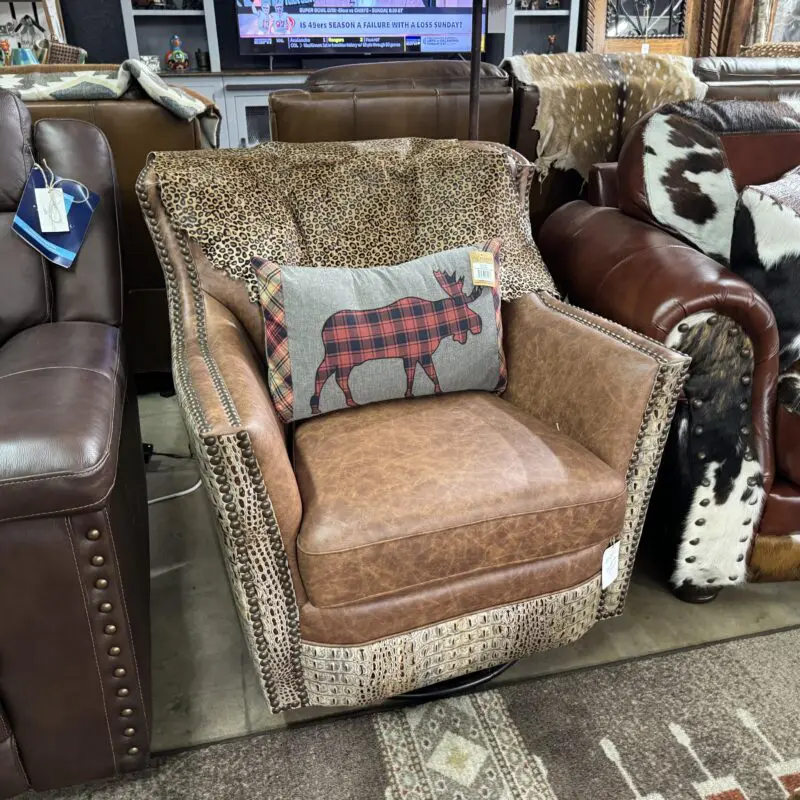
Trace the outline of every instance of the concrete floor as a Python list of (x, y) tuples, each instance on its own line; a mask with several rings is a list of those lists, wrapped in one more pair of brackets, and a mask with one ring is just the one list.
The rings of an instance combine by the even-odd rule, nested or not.
[[(259, 732), (341, 712), (311, 709), (277, 715), (269, 714), (245, 648), (215, 536), (213, 512), (201, 488), (193, 494), (150, 506), (152, 597), (154, 751), (164, 751)], [(498, 680), (503, 683), (707, 643), (800, 624), (800, 583), (758, 584), (724, 592), (708, 606), (692, 606), (676, 600), (663, 585), (637, 567), (624, 616), (597, 624), (582, 640), (569, 647), (540, 654), (518, 662)], [(188, 444), (176, 400), (148, 394), (140, 398), (143, 440), (153, 443), (157, 452), (188, 456)], [(199, 477), (192, 461), (155, 455), (148, 468), (148, 488), (151, 499), (191, 487)]]

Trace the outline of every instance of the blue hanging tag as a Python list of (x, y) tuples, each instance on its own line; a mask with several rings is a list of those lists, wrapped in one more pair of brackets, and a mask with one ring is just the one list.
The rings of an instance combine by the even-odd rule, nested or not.
[(100, 197), (78, 182), (55, 175), (43, 160), (43, 166), (35, 164), (30, 174), (11, 228), (27, 243), (54, 264), (67, 269), (72, 266), (82, 245), (94, 212), (100, 201)]

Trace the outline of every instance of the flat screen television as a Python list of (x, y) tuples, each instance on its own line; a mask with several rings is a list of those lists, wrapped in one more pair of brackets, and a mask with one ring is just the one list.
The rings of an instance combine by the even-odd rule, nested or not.
[(378, 55), (387, 57), (410, 55), (435, 56), (470, 52), (472, 26), (471, 21), (472, 0), (231, 0), (236, 6), (240, 54), (244, 56), (270, 55), (275, 56), (343, 55), (352, 56)]

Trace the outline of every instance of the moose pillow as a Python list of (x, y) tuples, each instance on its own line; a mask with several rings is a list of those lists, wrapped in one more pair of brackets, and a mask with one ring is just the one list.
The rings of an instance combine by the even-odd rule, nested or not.
[(506, 383), (499, 290), (499, 240), (493, 239), (482, 247), (467, 247), (427, 256), (400, 265), (362, 269), (279, 266), (262, 259), (252, 259), (258, 280), (264, 321), (269, 390), (279, 416), (285, 422), (373, 402), (466, 390), (503, 391)]

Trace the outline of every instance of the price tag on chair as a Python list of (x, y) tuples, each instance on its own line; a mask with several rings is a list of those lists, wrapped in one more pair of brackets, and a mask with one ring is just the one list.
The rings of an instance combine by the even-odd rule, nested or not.
[(51, 262), (68, 270), (73, 264), (82, 245), (94, 212), (101, 198), (79, 182), (56, 176), (43, 161), (43, 165), (35, 164), (29, 176), (18, 208), (11, 227), (17, 235)]
[(601, 584), (601, 588), (605, 589), (611, 585), (617, 578), (619, 573), (619, 564), (620, 542), (618, 541), (611, 545), (604, 551), (602, 561)]

